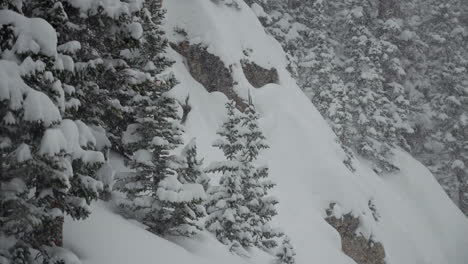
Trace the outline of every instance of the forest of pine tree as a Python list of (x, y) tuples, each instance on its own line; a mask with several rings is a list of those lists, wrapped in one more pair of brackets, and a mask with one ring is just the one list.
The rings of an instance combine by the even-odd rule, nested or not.
[[(0, 173), (0, 263), (69, 263), (63, 254), (56, 254), (63, 244), (63, 227), (65, 214), (78, 221), (90, 217), (92, 201), (114, 199), (122, 216), (141, 222), (149, 232), (162, 236), (194, 236), (205, 227), (203, 220), (208, 214), (206, 225), (224, 243), (232, 242), (247, 249), (254, 246), (271, 249), (277, 246), (274, 238), (283, 235), (270, 226), (269, 222), (276, 213), (275, 204), (279, 203), (267, 193), (275, 185), (268, 180), (268, 168), (253, 165), (261, 150), (268, 147), (257, 123), (258, 116), (251, 101), (245, 113), (237, 112), (232, 104), (228, 104), (228, 130), (220, 133), (227, 141), (214, 144), (225, 151), (227, 161), (222, 167), (214, 166), (206, 172), (224, 172), (220, 187), (212, 186), (203, 166), (203, 160), (197, 152), (196, 140), (192, 139), (184, 146), (183, 135), (184, 131), (176, 101), (167, 94), (178, 81), (170, 74), (163, 74), (173, 63), (164, 56), (168, 44), (160, 25), (165, 14), (160, 1), (119, 2), (119, 8), (101, 3), (86, 5), (76, 1), (59, 0), (41, 1), (19, 1), (1, 0), (0, 5), (0, 76), (2, 80), (0, 92)], [(113, 178), (115, 174), (108, 160), (111, 152), (124, 158), (126, 164), (133, 172), (122, 178)], [(231, 206), (236, 206), (240, 210), (226, 218), (226, 214), (214, 225), (219, 210), (231, 210)], [(241, 227), (236, 227), (238, 221), (242, 221)], [(230, 188), (236, 192), (225, 192)]]
[(344, 161), (352, 170), (352, 162), (356, 154), (372, 162), (377, 173), (395, 172), (399, 170), (391, 158), (396, 147), (409, 152), (430, 169), (456, 204), (468, 215), (468, 133), (468, 91), (468, 32), (467, 5), (465, 1), (456, 0), (442, 1), (425, 1), (417, 0), (405, 1), (393, 0), (389, 1), (325, 0), (304, 1), (252, 0), (248, 4), (261, 6), (266, 14), (259, 18), (265, 27), (282, 45), (288, 56), (290, 64), (289, 68), (299, 85), (332, 127), (348, 156)]
[[(188, 138), (184, 131), (188, 113), (169, 92), (179, 83), (171, 71), (174, 62), (167, 56), (169, 44), (162, 26), (166, 14), (161, 0), (82, 1), (64, 0), (0, 0), (0, 264), (77, 264), (66, 259), (63, 230), (65, 218), (80, 221), (90, 218), (96, 201), (111, 202), (119, 216), (136, 222), (147, 231), (164, 238), (193, 238), (206, 230), (234, 254), (246, 256), (253, 247), (273, 256), (278, 264), (294, 264), (296, 252), (290, 239), (273, 221), (280, 201), (271, 193), (276, 185), (270, 178), (268, 164), (263, 164), (262, 154), (269, 149), (268, 139), (260, 124), (261, 116), (251, 95), (242, 102), (231, 100), (226, 104), (223, 121), (211, 146), (221, 153), (215, 162), (206, 165), (196, 138)], [(287, 55), (288, 69), (306, 95), (329, 124), (344, 152), (343, 162), (349, 170), (355, 171), (354, 161), (361, 158), (369, 162), (374, 172), (380, 175), (396, 173), (400, 170), (392, 158), (398, 149), (408, 152), (429, 168), (454, 202), (468, 216), (468, 5), (462, 0), (368, 0), (246, 0), (247, 5), (265, 12), (258, 17), (268, 33), (280, 43)], [(129, 173), (117, 175), (110, 163), (111, 154), (121, 158)], [(212, 0), (213, 3), (240, 9), (240, 2), (232, 0)]]

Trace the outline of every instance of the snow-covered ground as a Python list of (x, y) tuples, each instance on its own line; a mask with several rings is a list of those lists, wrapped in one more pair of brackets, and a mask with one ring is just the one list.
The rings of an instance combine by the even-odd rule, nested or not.
[[(252, 10), (242, 2), (239, 10), (205, 0), (171, 0), (163, 2), (168, 11), (165, 26), (169, 38), (176, 42), (180, 36), (172, 33), (175, 27), (186, 29), (191, 44), (201, 43), (208, 47), (208, 51), (220, 57), (227, 66), (232, 64), (233, 78), (238, 83), (234, 89), (244, 98), (250, 92), (261, 117), (261, 123), (271, 148), (264, 152), (263, 158), (270, 168), (270, 176), (278, 184), (272, 193), (279, 198), (279, 214), (273, 223), (288, 233), (297, 252), (297, 264), (315, 263), (344, 264), (355, 262), (342, 253), (339, 234), (324, 220), (326, 208), (333, 202), (338, 204), (336, 214), (351, 212), (361, 220), (360, 232), (384, 244), (387, 264), (467, 264), (468, 258), (468, 221), (449, 199), (428, 170), (406, 153), (398, 151), (395, 158), (401, 170), (398, 174), (378, 176), (362, 161), (357, 162), (357, 172), (351, 173), (342, 162), (344, 154), (335, 141), (335, 137), (319, 113), (302, 93), (286, 70), (286, 58), (280, 46), (272, 37), (267, 35)], [(263, 264), (271, 263), (272, 257), (257, 250), (250, 252), (250, 258), (242, 258), (231, 254), (207, 232), (195, 238), (169, 241), (146, 232), (140, 226), (113, 213), (108, 204), (97, 203), (90, 219), (80, 222), (66, 221), (65, 245), (77, 254), (85, 264), (172, 263), (248, 263)], [(223, 121), (225, 114), (224, 105), (227, 99), (222, 93), (209, 93), (191, 77), (184, 63), (184, 59), (171, 49), (168, 54), (177, 62), (172, 69), (180, 83), (172, 90), (172, 95), (183, 100), (189, 94), (192, 107), (186, 125), (186, 140), (196, 137), (200, 155), (205, 158), (205, 164), (222, 158), (221, 152), (210, 146), (216, 137), (216, 131)], [(242, 71), (240, 60), (246, 57), (242, 51), (252, 49), (249, 59), (266, 68), (275, 67), (278, 71), (281, 82), (256, 89), (249, 84)], [(379, 218), (375, 220), (368, 205), (370, 199), (375, 204)]]

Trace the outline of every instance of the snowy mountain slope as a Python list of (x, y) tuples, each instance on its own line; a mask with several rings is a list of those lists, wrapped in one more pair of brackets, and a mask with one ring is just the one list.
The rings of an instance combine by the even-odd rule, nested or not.
[[(337, 203), (342, 213), (351, 212), (361, 220), (360, 231), (367, 236), (371, 235), (385, 246), (387, 264), (465, 264), (468, 259), (468, 222), (451, 202), (429, 172), (410, 156), (399, 151), (395, 158), (402, 171), (397, 174), (378, 176), (363, 161), (357, 163), (357, 172), (351, 173), (342, 162), (344, 154), (335, 141), (334, 135), (318, 112), (302, 93), (286, 70), (286, 60), (280, 45), (264, 32), (254, 13), (242, 2), (240, 10), (204, 0), (173, 0), (164, 2), (167, 12), (166, 30), (171, 42), (180, 41), (179, 36), (172, 33), (175, 27), (182, 28), (187, 32), (190, 43), (207, 45), (209, 52), (220, 57), (226, 66), (231, 65), (233, 78), (237, 83), (234, 90), (245, 99), (249, 91), (262, 118), (261, 123), (271, 148), (262, 156), (270, 168), (270, 176), (278, 184), (274, 191), (280, 202), (275, 224), (289, 235), (297, 252), (297, 264), (318, 263), (345, 264), (355, 262), (342, 253), (339, 234), (324, 219), (326, 210), (332, 202)], [(258, 251), (251, 252), (251, 258), (245, 259), (232, 255), (208, 234), (203, 234), (194, 240), (170, 242), (150, 234), (134, 224), (112, 213), (102, 204), (98, 204), (89, 220), (82, 222), (67, 222), (65, 235), (67, 247), (71, 248), (85, 263), (153, 263), (157, 255), (171, 263), (253, 263), (258, 264), (269, 263), (271, 259)], [(194, 80), (188, 71), (182, 56), (171, 50), (168, 55), (177, 62), (172, 69), (180, 83), (172, 90), (172, 95), (182, 101), (189, 94), (192, 108), (185, 126), (187, 140), (196, 136), (200, 155), (205, 157), (205, 164), (222, 158), (221, 153), (210, 146), (216, 137), (216, 131), (223, 121), (225, 114), (224, 104), (228, 99), (221, 93), (208, 93), (202, 85)], [(240, 65), (240, 60), (246, 58), (243, 51), (251, 50), (249, 59), (266, 68), (275, 67), (279, 75), (279, 84), (271, 84), (256, 90), (249, 84)], [(379, 218), (375, 220), (368, 205), (370, 199), (375, 204)], [(96, 239), (88, 242), (83, 232), (94, 232)]]
[[(213, 264), (221, 262), (232, 264), (249, 263), (229, 253), (223, 247), (214, 237), (209, 234), (202, 234), (194, 240), (180, 241), (176, 242), (185, 246), (186, 250), (176, 244), (154, 235), (146, 231), (137, 223), (126, 220), (113, 212), (110, 206), (100, 202), (94, 205), (92, 216), (85, 221), (79, 222), (66, 221), (64, 236), (68, 238), (65, 242), (65, 247), (71, 249), (80, 259), (83, 264), (100, 263), (128, 264), (131, 263), (183, 263), (206, 264)], [(255, 259), (257, 263), (262, 263), (261, 258), (265, 259), (265, 254), (259, 254)], [(90, 237), (93, 237), (92, 241), (86, 240)]]

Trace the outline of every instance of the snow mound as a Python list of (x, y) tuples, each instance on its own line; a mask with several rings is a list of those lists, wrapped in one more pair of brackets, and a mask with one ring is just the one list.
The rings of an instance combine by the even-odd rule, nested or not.
[(238, 264), (251, 263), (231, 254), (209, 234), (203, 234), (194, 239), (182, 239), (173, 243), (150, 233), (137, 223), (131, 222), (112, 212), (106, 204), (100, 202), (94, 205), (91, 217), (84, 221), (73, 221), (67, 218), (65, 222), (65, 237), (64, 246), (74, 252), (79, 258), (82, 264), (101, 264), (110, 263), (115, 264), (146, 263), (215, 264), (221, 262), (227, 264)]

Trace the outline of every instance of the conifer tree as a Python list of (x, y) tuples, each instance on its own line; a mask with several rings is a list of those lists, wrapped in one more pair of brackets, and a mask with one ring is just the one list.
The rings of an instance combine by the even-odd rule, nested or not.
[(195, 137), (186, 144), (186, 145), (182, 151), (180, 157), (178, 157), (177, 162), (182, 164), (176, 169), (179, 179), (179, 181), (184, 184), (187, 183), (194, 183), (202, 185), (204, 190), (208, 189), (210, 179), (205, 173), (203, 167), (203, 159), (198, 158), (196, 141)]
[(135, 217), (148, 226), (150, 231), (160, 234), (165, 234), (176, 224), (172, 220), (174, 208), (180, 201), (174, 200), (168, 194), (172, 192), (180, 193), (182, 185), (178, 180), (174, 169), (170, 167), (170, 152), (182, 143), (181, 138), (181, 129), (176, 110), (174, 100), (162, 94), (173, 85), (156, 86), (149, 79), (138, 85), (142, 88), (134, 103), (136, 119), (136, 123), (129, 126), (126, 132), (128, 138), (124, 138), (127, 147), (133, 154), (129, 164), (137, 172), (133, 176), (126, 178), (119, 188), (126, 193), (131, 202), (122, 204), (123, 209), (130, 217)]
[[(57, 33), (48, 21), (59, 19), (64, 15), (60, 12), (52, 13), (46, 20), (39, 18), (28, 18), (37, 2), (28, 2), (17, 1), (8, 3), (0, 10), (1, 40), (0, 76), (8, 84), (0, 86), (0, 115), (2, 119), (0, 126), (0, 172), (2, 176), (0, 182), (0, 235), (10, 243), (2, 243), (0, 250), (2, 257), (17, 263), (47, 263), (52, 256), (53, 247), (62, 246), (62, 226), (64, 213), (75, 219), (85, 219), (90, 213), (89, 203), (97, 198), (103, 184), (93, 178), (96, 171), (104, 160), (102, 153), (94, 151), (95, 140), (86, 124), (78, 120), (62, 119), (67, 113), (65, 94), (66, 86), (64, 77), (63, 56), (57, 48)], [(23, 23), (35, 23), (38, 30), (34, 32), (24, 31)]]
[(224, 152), (226, 160), (221, 162), (216, 162), (207, 167), (206, 171), (211, 173), (218, 172), (222, 173), (219, 184), (219, 186), (213, 186), (208, 189), (208, 199), (206, 204), (208, 216), (205, 223), (207, 230), (213, 232), (220, 242), (230, 246), (232, 251), (240, 247), (250, 247), (253, 243), (253, 232), (251, 227), (248, 222), (250, 212), (246, 204), (246, 199), (242, 193), (244, 178), (241, 163), (238, 158), (243, 145), (239, 140), (239, 125), (241, 121), (241, 113), (236, 109), (235, 102), (232, 101), (226, 104), (227, 112), (227, 119), (218, 132), (220, 138), (213, 144)]
[(346, 6), (347, 12), (345, 37), (350, 40), (344, 44), (344, 52), (347, 57), (345, 69), (345, 79), (347, 88), (349, 91), (349, 101), (355, 129), (357, 130), (356, 136), (353, 140), (353, 147), (358, 153), (375, 162), (375, 171), (379, 172), (396, 170), (398, 168), (390, 161), (391, 149), (396, 139), (395, 130), (392, 126), (394, 117), (388, 106), (392, 103), (387, 97), (384, 90), (384, 84), (383, 71), (381, 63), (382, 51), (382, 43), (373, 34), (369, 27), (371, 18), (369, 12), (370, 7), (367, 3), (363, 3), (358, 1), (349, 1)]
[(177, 226), (173, 232), (178, 235), (191, 236), (195, 234), (197, 230), (202, 230), (203, 227), (200, 220), (207, 215), (203, 204), (206, 198), (205, 192), (208, 186), (209, 180), (202, 168), (202, 160), (199, 160), (197, 156), (197, 149), (195, 139), (192, 139), (184, 148), (179, 156), (174, 157), (174, 166), (179, 182), (182, 184), (184, 192), (192, 196), (195, 199), (178, 204), (175, 209), (173, 221), (178, 222)]
[(278, 264), (292, 264), (296, 263), (294, 258), (296, 254), (294, 249), (291, 244), (289, 237), (285, 236), (285, 237), (282, 242), (281, 246), (280, 246), (276, 255)]
[(309, 1), (249, 0), (248, 4), (262, 7), (265, 14), (258, 15), (268, 32), (278, 40), (286, 52), (290, 63), (289, 69), (299, 84), (336, 133), (349, 157), (345, 162), (352, 165), (352, 151), (372, 161), (377, 172), (390, 171), (397, 169), (392, 162), (392, 149), (398, 146), (410, 152), (432, 171), (456, 203), (463, 197), (464, 182), (457, 175), (467, 167), (464, 158), (465, 132), (465, 94), (462, 88), (466, 82), (466, 73), (468, 57), (466, 49), (468, 19), (466, 19), (467, 7), (463, 1), (453, 0), (443, 2), (414, 0), (364, 1), (347, 0), (329, 1)]
[(150, 231), (160, 235), (176, 234), (189, 235), (194, 232), (187, 225), (195, 225), (192, 213), (200, 215), (200, 211), (193, 211), (204, 197), (203, 188), (199, 188), (197, 192), (186, 189), (194, 186), (181, 183), (171, 158), (171, 152), (182, 144), (181, 134), (182, 130), (175, 100), (165, 94), (175, 85), (175, 80), (170, 76), (165, 80), (161, 80), (154, 77), (171, 64), (162, 54), (167, 46), (167, 41), (163, 36), (160, 25), (163, 14), (160, 1), (147, 1), (142, 10), (134, 14), (132, 21), (128, 26), (129, 39), (135, 39), (134, 48), (125, 50), (131, 68), (124, 71), (130, 98), (127, 102), (131, 113), (132, 119), (126, 130), (123, 139), (125, 152), (132, 154), (129, 164), (137, 173), (125, 179), (117, 187), (126, 194), (130, 200), (124, 201), (121, 205), (127, 215), (135, 218), (147, 225)]
[(282, 233), (272, 228), (269, 224), (273, 217), (277, 214), (275, 206), (278, 202), (276, 198), (268, 195), (269, 190), (276, 185), (268, 178), (268, 166), (258, 166), (258, 158), (261, 151), (268, 148), (265, 137), (259, 126), (258, 121), (259, 117), (249, 96), (249, 102), (247, 107), (244, 111), (240, 124), (239, 135), (243, 142), (243, 147), (240, 153), (245, 175), (243, 190), (243, 195), (246, 200), (248, 209), (251, 213), (249, 224), (253, 227), (254, 237), (254, 244), (260, 247), (271, 248), (276, 247), (276, 241), (273, 239), (282, 235)]
[(207, 204), (208, 218), (206, 224), (208, 230), (214, 232), (220, 241), (226, 244), (233, 243), (233, 246), (249, 247), (255, 245), (260, 247), (271, 248), (277, 246), (274, 238), (283, 235), (268, 224), (276, 213), (275, 205), (279, 202), (274, 198), (269, 196), (268, 191), (275, 186), (268, 178), (268, 168), (264, 166), (258, 166), (257, 162), (258, 156), (261, 150), (268, 148), (263, 134), (258, 125), (258, 117), (251, 99), (244, 113), (236, 111), (234, 102), (228, 102), (227, 107), (228, 119), (217, 133), (222, 137), (213, 144), (224, 152), (226, 161), (212, 163), (207, 169), (208, 172), (222, 172), (220, 185), (210, 188), (208, 192), (209, 196)]
[(425, 133), (429, 135), (423, 145), (425, 149), (419, 150), (423, 153), (431, 153), (432, 155), (421, 155), (424, 161), (439, 178), (448, 192), (464, 213), (468, 215), (468, 165), (468, 153), (467, 149), (468, 129), (468, 110), (467, 106), (468, 96), (466, 92), (468, 62), (468, 53), (465, 48), (468, 43), (468, 39), (460, 19), (462, 18), (462, 7), (458, 1), (450, 1), (442, 3), (433, 0), (429, 3), (430, 11), (421, 26), (423, 39), (430, 50), (426, 58), (428, 64), (426, 73), (427, 79), (430, 83), (430, 91), (424, 91), (425, 101), (433, 114), (430, 118), (433, 126)]
[(351, 110), (348, 101), (348, 91), (339, 73), (340, 69), (336, 62), (337, 58), (332, 44), (333, 40), (329, 37), (328, 26), (329, 22), (325, 12), (326, 4), (322, 1), (315, 1), (306, 3), (302, 6), (298, 15), (298, 21), (301, 21), (308, 29), (300, 32), (304, 43), (300, 49), (303, 55), (299, 57), (298, 66), (298, 76), (299, 84), (320, 112), (329, 123), (336, 134), (346, 154), (346, 159), (343, 161), (350, 170), (355, 171), (352, 163), (354, 156), (351, 149), (353, 141), (356, 131), (353, 127)]

